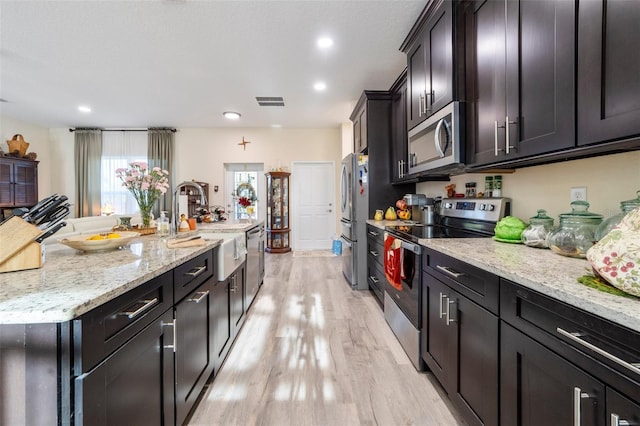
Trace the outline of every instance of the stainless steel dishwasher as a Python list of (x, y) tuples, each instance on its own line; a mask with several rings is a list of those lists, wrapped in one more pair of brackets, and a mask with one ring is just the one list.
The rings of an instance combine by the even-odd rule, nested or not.
[(265, 237), (264, 224), (260, 224), (247, 232), (247, 248), (246, 271), (246, 306), (249, 307), (254, 299), (264, 278), (264, 259)]

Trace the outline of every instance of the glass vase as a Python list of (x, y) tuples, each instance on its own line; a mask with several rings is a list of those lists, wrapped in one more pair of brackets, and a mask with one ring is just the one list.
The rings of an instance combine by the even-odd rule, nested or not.
[(151, 206), (140, 206), (140, 210), (142, 222), (142, 228), (149, 228), (152, 216), (151, 212), (152, 208)]

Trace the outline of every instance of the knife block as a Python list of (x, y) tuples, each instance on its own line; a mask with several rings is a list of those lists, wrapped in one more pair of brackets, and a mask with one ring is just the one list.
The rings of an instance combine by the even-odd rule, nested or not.
[(43, 263), (43, 253), (41, 245), (33, 240), (43, 232), (39, 228), (25, 221), (21, 217), (14, 216), (9, 219), (0, 226), (0, 272), (7, 272), (38, 268), (42, 267)]

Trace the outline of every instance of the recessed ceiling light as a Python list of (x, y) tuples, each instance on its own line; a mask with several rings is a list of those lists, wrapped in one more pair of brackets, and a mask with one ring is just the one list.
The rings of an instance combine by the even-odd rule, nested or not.
[(85, 113), (89, 113), (91, 112), (91, 108), (88, 106), (84, 105), (80, 105), (79, 107), (78, 105), (78, 111)]
[(317, 46), (320, 48), (325, 49), (330, 47), (333, 45), (333, 41), (331, 38), (327, 37), (319, 37), (317, 41)]
[(231, 120), (238, 120), (241, 116), (241, 114), (236, 112), (228, 111), (227, 111), (223, 113), (223, 115), (224, 117)]
[(327, 88), (326, 83), (322, 82), (316, 82), (313, 87), (317, 91), (323, 91)]
[(274, 128), (280, 128), (283, 126), (280, 124), (272, 124), (271, 127)]

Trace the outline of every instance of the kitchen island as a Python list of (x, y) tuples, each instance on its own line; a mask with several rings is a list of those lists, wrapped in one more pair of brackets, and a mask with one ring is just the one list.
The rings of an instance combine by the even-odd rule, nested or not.
[[(0, 424), (157, 424), (182, 424), (220, 360), (217, 356), (222, 350), (215, 346), (213, 332), (222, 298), (214, 299), (213, 294), (227, 294), (218, 285), (215, 275), (217, 253), (221, 239), (202, 239), (200, 245), (180, 248), (168, 248), (166, 239), (150, 235), (134, 238), (126, 247), (104, 252), (80, 252), (60, 244), (47, 244), (43, 268), (0, 274)], [(220, 344), (229, 347), (231, 340)]]

